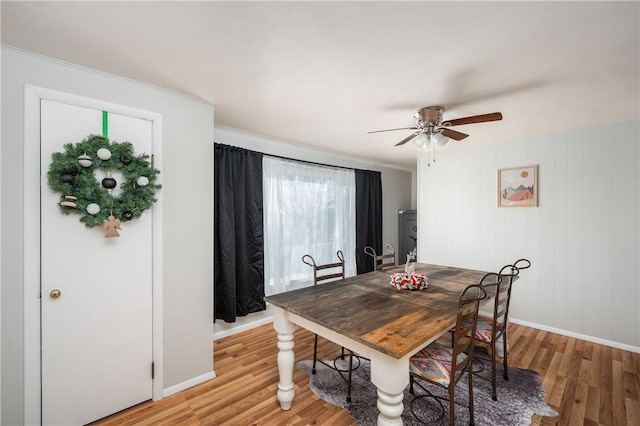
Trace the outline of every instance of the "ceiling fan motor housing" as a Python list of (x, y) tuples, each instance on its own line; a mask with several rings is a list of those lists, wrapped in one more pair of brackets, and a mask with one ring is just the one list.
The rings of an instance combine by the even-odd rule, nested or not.
[(443, 116), (444, 108), (439, 106), (432, 106), (428, 107), (424, 107), (418, 110), (414, 115), (415, 118), (419, 127), (423, 128), (426, 126), (435, 126), (439, 125), (442, 121)]

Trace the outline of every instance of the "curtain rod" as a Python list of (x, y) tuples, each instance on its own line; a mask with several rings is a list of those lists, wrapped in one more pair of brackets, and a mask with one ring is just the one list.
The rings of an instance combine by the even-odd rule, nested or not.
[(261, 154), (264, 156), (281, 159), (283, 160), (292, 161), (319, 166), (337, 168), (349, 170), (357, 170), (375, 173), (382, 173), (377, 171), (362, 169), (351, 167), (333, 165), (305, 160), (303, 160), (282, 156), (271, 154), (255, 151), (240, 147), (225, 144), (221, 144), (214, 141), (214, 145), (227, 146), (236, 148), (240, 148), (244, 150)]

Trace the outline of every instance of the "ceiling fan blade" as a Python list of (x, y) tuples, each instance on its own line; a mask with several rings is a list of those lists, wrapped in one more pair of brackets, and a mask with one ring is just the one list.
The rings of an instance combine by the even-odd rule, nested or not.
[(421, 131), (417, 131), (419, 132), (416, 132), (404, 139), (395, 145), (395, 146), (399, 146), (404, 144), (406, 143), (421, 133)]
[(383, 130), (373, 131), (367, 132), (367, 134), (377, 133), (390, 131), (403, 130), (415, 130), (418, 128), (416, 127), (406, 127), (402, 128), (388, 129)]
[(485, 114), (473, 116), (465, 117), (457, 119), (451, 120), (446, 120), (445, 123), (447, 123), (451, 126), (453, 126), (469, 124), (485, 122), (496, 121), (502, 120), (502, 114), (499, 112), (495, 112), (493, 113)]
[(441, 133), (442, 135), (455, 140), (458, 141), (464, 139), (470, 135), (453, 130), (449, 128), (443, 128)]

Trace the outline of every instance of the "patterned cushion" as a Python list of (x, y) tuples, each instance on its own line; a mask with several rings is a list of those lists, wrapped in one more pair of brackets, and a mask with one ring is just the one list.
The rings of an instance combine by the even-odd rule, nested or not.
[(493, 326), (492, 319), (489, 318), (479, 317), (477, 323), (475, 337), (476, 340), (489, 343), (492, 339), (492, 330)]
[[(487, 317), (479, 316), (477, 323), (475, 337), (476, 340), (488, 343), (492, 341), (492, 328), (493, 326), (492, 319)], [(453, 327), (448, 331), (451, 333), (455, 332), (455, 327)]]
[[(441, 385), (445, 388), (449, 386), (451, 373), (452, 358), (453, 356), (452, 349), (441, 345), (437, 343), (432, 343), (418, 352), (410, 358), (410, 372), (414, 374)], [(458, 355), (457, 362), (462, 362), (466, 359), (467, 355), (463, 353)]]

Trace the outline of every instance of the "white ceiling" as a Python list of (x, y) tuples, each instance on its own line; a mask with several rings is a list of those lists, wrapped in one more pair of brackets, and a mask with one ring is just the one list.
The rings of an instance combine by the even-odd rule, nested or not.
[(295, 144), (302, 144), (382, 163), (413, 169), (418, 151), (412, 144), (393, 146), (411, 131), (366, 134), (373, 130), (414, 126), (413, 112), (421, 106), (440, 105), (446, 107), (445, 120), (497, 111), (504, 113), (503, 121), (459, 126), (454, 129), (470, 134), (466, 140), (450, 143), (443, 149), (459, 149), (471, 145), (509, 141), (640, 117), (640, 2), (624, 2), (178, 2), (1, 2), (1, 43), (51, 57), (192, 95), (215, 104), (215, 128), (232, 128)]

